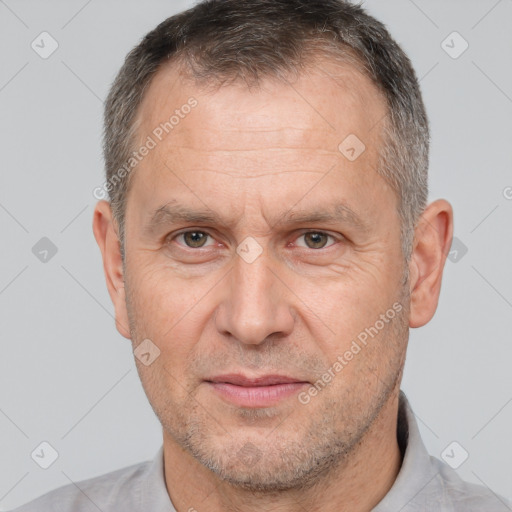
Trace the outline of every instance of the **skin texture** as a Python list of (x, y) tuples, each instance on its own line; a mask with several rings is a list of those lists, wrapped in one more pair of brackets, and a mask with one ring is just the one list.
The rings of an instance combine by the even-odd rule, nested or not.
[[(398, 395), (410, 328), (428, 323), (437, 307), (443, 267), (452, 236), (452, 209), (444, 199), (431, 203), (418, 223), (407, 283), (404, 277), (396, 194), (375, 170), (381, 141), (380, 122), (386, 112), (384, 100), (369, 80), (350, 67), (325, 62), (321, 70), (312, 66), (287, 82), (267, 79), (251, 90), (242, 81), (207, 90), (183, 76), (175, 65), (163, 67), (152, 81), (139, 112), (141, 141), (193, 96), (198, 105), (140, 162), (133, 173), (126, 209), (126, 260), (123, 266), (116, 226), (108, 203), (100, 200), (94, 214), (94, 231), (103, 256), (108, 289), (115, 306), (117, 329), (137, 347), (146, 338), (159, 347), (160, 355), (150, 366), (135, 361), (146, 393), (163, 427), (166, 484), (177, 511), (370, 511), (391, 488), (402, 463), (396, 437)], [(306, 383), (300, 390), (307, 391), (330, 370), (332, 379), (305, 404), (300, 401), (297, 392), (267, 407), (241, 407), (219, 395), (207, 381), (216, 375), (241, 373), (251, 378), (270, 374), (286, 375)], [(358, 337), (391, 310), (396, 312), (360, 350), (338, 372), (331, 369)], [(342, 203), (359, 218), (290, 223), (299, 214), (328, 210)], [(178, 205), (194, 210), (205, 210), (221, 219), (176, 221), (154, 211)], [(365, 143), (366, 150), (352, 163), (337, 148), (350, 133)], [(262, 253), (250, 263), (236, 253), (249, 236)]]

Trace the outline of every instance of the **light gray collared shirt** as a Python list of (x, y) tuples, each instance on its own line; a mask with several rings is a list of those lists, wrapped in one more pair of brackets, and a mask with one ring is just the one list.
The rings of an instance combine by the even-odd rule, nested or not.
[[(497, 495), (485, 487), (464, 482), (450, 466), (429, 455), (421, 439), (416, 420), (404, 393), (401, 391), (400, 398), (397, 433), (399, 444), (404, 455), (402, 465), (396, 480), (389, 492), (372, 512), (512, 512), (512, 503)], [(163, 448), (161, 448), (153, 460), (115, 471), (108, 474), (59, 488), (11, 512), (176, 512), (168, 494), (164, 477)]]

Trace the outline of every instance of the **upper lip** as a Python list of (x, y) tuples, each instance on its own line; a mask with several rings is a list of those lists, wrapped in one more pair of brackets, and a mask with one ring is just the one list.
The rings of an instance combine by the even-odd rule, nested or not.
[(280, 375), (264, 375), (250, 378), (241, 374), (228, 374), (217, 376), (207, 379), (208, 382), (221, 383), (227, 383), (240, 386), (248, 387), (265, 386), (289, 383), (305, 382), (305, 381), (292, 377)]

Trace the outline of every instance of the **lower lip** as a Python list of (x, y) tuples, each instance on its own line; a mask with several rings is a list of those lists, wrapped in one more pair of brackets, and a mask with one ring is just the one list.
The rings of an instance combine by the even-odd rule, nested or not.
[(246, 407), (266, 407), (277, 404), (280, 401), (295, 394), (303, 387), (308, 384), (304, 382), (297, 382), (263, 386), (246, 387), (222, 382), (208, 382), (209, 385), (223, 398), (239, 406)]

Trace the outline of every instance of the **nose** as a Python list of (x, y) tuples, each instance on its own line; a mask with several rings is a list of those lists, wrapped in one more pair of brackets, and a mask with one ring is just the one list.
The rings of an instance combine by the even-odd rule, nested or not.
[(290, 291), (276, 275), (276, 270), (270, 269), (268, 259), (263, 254), (250, 264), (242, 258), (237, 256), (232, 270), (229, 275), (226, 292), (217, 310), (215, 317), (216, 326), (219, 333), (233, 338), (246, 345), (256, 345), (264, 343), (269, 337), (286, 337), (292, 332), (294, 324), (294, 318), (290, 301)]

